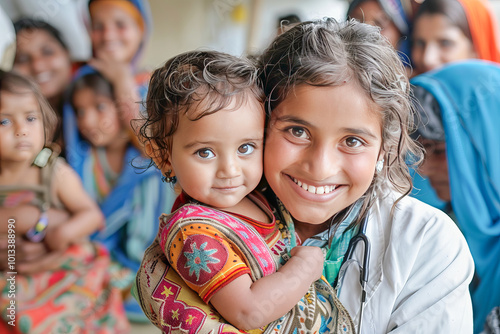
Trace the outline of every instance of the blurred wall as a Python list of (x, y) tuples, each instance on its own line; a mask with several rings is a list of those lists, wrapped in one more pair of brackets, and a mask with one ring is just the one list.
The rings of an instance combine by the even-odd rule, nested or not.
[(264, 49), (275, 35), (278, 17), (291, 13), (297, 13), (302, 20), (306, 20), (328, 16), (343, 20), (347, 6), (347, 0), (311, 0), (307, 1), (299, 0), (150, 0), (154, 23), (154, 30), (142, 62), (145, 68), (152, 69), (157, 67), (176, 54), (195, 49), (214, 49), (230, 53), (238, 56), (250, 53), (257, 53)]

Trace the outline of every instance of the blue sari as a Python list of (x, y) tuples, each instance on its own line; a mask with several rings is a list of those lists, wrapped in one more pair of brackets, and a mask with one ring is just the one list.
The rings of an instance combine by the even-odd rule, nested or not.
[(464, 234), (473, 256), (479, 281), (471, 289), (474, 312), (474, 332), (479, 333), (483, 328), (487, 314), (496, 306), (500, 305), (500, 93), (500, 65), (484, 61), (473, 60), (449, 65), (444, 68), (415, 77), (410, 83), (422, 87), (432, 94), (439, 104), (446, 139), (446, 153), (448, 164), (452, 207), (457, 219), (457, 223)]

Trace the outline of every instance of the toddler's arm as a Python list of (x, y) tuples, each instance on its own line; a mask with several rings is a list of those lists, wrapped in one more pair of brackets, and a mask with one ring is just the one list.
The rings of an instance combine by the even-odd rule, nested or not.
[(321, 277), (324, 259), (321, 249), (317, 247), (298, 246), (291, 249), (292, 258), (275, 273), (253, 282), (249, 275), (240, 276), (226, 285), (213, 295), (210, 301), (217, 311), (229, 322), (242, 331), (258, 328), (266, 325), (281, 317), (291, 310), (306, 293), (311, 284)]
[(68, 165), (60, 160), (58, 160), (55, 169), (54, 186), (56, 194), (61, 202), (62, 202), (69, 212), (70, 216), (66, 223), (55, 226), (51, 226), (50, 221), (45, 240), (46, 245), (52, 250), (64, 250), (71, 244), (76, 242), (83, 238), (88, 236), (100, 228), (103, 224), (104, 218), (98, 206), (85, 191), (79, 177), (73, 169)]

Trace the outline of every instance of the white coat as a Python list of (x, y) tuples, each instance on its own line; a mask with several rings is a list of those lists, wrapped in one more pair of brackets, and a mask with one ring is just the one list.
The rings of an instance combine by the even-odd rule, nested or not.
[[(390, 215), (392, 204), (399, 194), (391, 193), (384, 198), (377, 200), (370, 212), (366, 232), (371, 244), (371, 254), (369, 264), (369, 276), (367, 286), (367, 298), (362, 321), (362, 333), (370, 334), (383, 333), (439, 333), (468, 334), (473, 332), (472, 307), (468, 287), (473, 276), (474, 266), (469, 249), (463, 236), (453, 221), (444, 213), (416, 199), (407, 196), (398, 203), (392, 219)], [(361, 286), (359, 282), (359, 267), (354, 263), (345, 263), (339, 275), (339, 298), (351, 315), (356, 326), (359, 321), (359, 310), (361, 302)], [(353, 260), (361, 262), (363, 251), (362, 243), (358, 243), (353, 256)]]

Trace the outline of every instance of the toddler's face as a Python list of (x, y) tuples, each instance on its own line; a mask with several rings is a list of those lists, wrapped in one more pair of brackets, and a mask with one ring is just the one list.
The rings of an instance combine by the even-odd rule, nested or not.
[(34, 95), (30, 91), (23, 94), (14, 94), (4, 91), (0, 91), (0, 159), (4, 162), (32, 162), (36, 156), (41, 150), (44, 144), (44, 132), (43, 119), (38, 102)]
[(96, 9), (92, 5), (90, 10), (92, 23), (91, 32), (91, 39), (93, 48), (97, 55), (102, 54), (108, 55), (112, 59), (119, 62), (123, 62), (127, 63), (131, 62), (135, 55), (138, 51), (143, 35), (142, 31), (133, 17), (123, 9), (110, 3), (100, 3)]
[(83, 88), (75, 92), (73, 98), (73, 104), (76, 112), (78, 128), (82, 135), (95, 147), (107, 147), (118, 141), (124, 133), (119, 117), (118, 111), (112, 99), (104, 95), (96, 94), (91, 88)]
[[(261, 179), (263, 167), (263, 144), (265, 116), (262, 104), (252, 97), (248, 97), (244, 103), (233, 111), (234, 103), (227, 108), (195, 121), (190, 120), (196, 115), (192, 112), (180, 116), (178, 127), (172, 138), (172, 148), (169, 161), (180, 185), (187, 194), (199, 201), (211, 206), (221, 209), (230, 209), (236, 205), (257, 186)], [(169, 169), (168, 165), (163, 172)]]
[(267, 181), (277, 196), (296, 220), (320, 226), (335, 214), (356, 201), (367, 191), (374, 177), (376, 163), (380, 155), (382, 140), (381, 116), (376, 112), (373, 104), (362, 89), (356, 85), (349, 83), (336, 87), (315, 87), (304, 84), (295, 88), (294, 93), (287, 96), (274, 110), (270, 119), (265, 148), (264, 168)]

